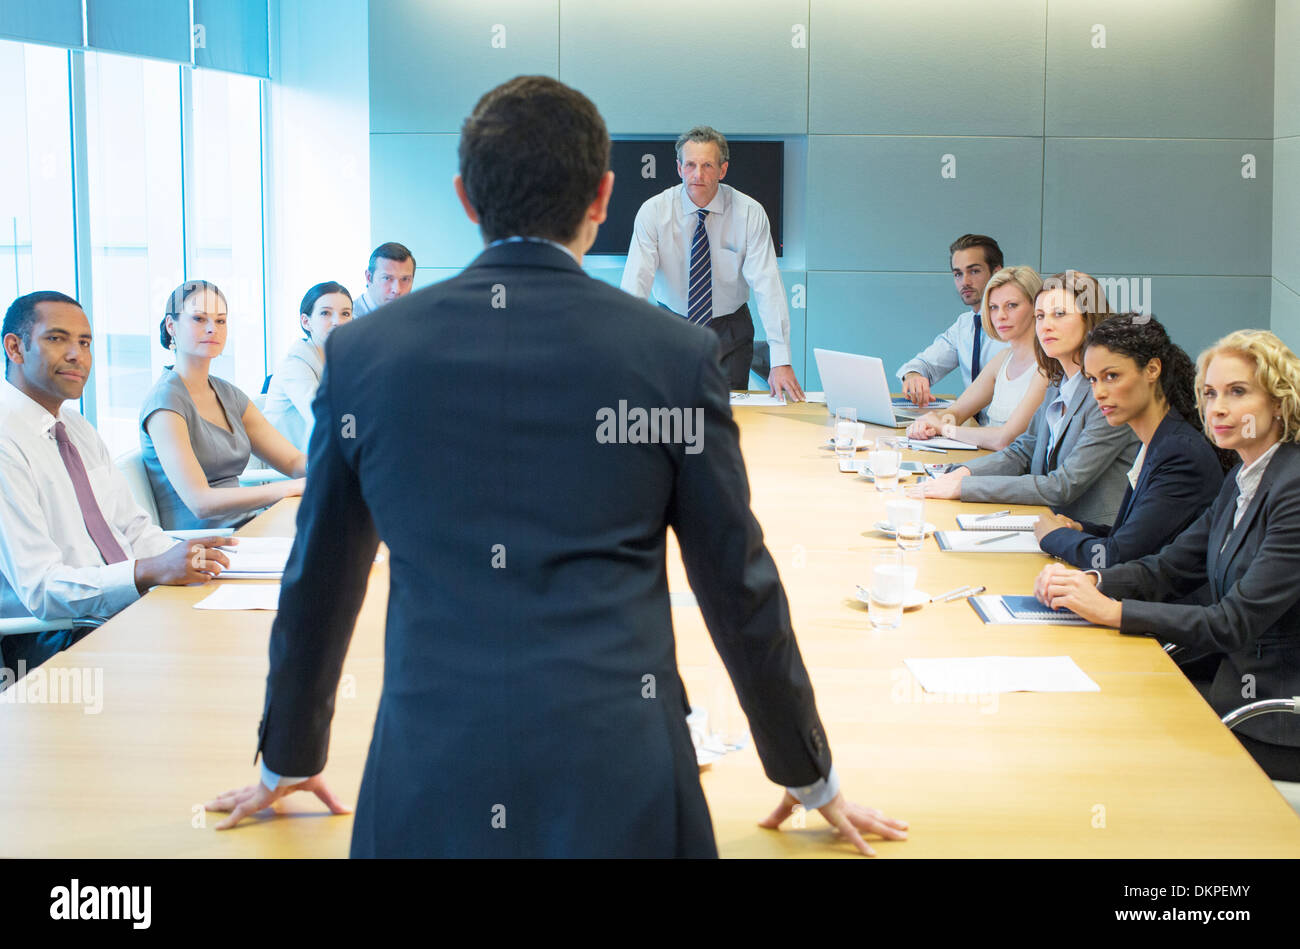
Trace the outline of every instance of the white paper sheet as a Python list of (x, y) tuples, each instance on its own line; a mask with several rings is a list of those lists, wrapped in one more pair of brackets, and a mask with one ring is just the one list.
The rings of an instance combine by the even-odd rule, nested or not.
[(259, 584), (220, 585), (208, 596), (194, 605), (195, 609), (218, 610), (277, 610), (281, 586), (277, 583)]
[(985, 657), (904, 659), (905, 664), (927, 692), (939, 694), (988, 694), (1023, 691), (1036, 692), (1098, 692), (1101, 688), (1084, 673), (1070, 657), (1020, 657), (986, 656)]
[(224, 551), (230, 560), (230, 566), (221, 573), (221, 579), (277, 579), (282, 576), (293, 541), (292, 537), (240, 537), (237, 545)]
[(960, 552), (993, 553), (1041, 553), (1038, 542), (1031, 531), (975, 531), (941, 531), (936, 534), (936, 538), (942, 538), (940, 545), (942, 549)]
[(731, 406), (783, 406), (796, 403), (787, 403), (782, 397), (774, 397), (768, 393), (732, 392), (730, 398)]

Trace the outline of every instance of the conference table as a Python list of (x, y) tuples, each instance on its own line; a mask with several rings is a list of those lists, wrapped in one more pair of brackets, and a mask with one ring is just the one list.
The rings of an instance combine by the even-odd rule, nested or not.
[[(736, 407), (754, 508), (788, 594), (793, 623), (846, 796), (911, 822), (910, 840), (873, 842), (881, 858), (968, 857), (1300, 857), (1300, 820), (1156, 641), (1098, 628), (984, 625), (964, 598), (909, 611), (895, 630), (873, 630), (854, 588), (867, 584), (872, 551), (895, 543), (872, 526), (883, 516), (883, 496), (866, 478), (838, 471), (824, 404)], [(347, 855), (353, 818), (330, 815), (313, 795), (296, 794), (233, 831), (214, 831), (221, 816), (202, 804), (220, 792), (257, 780), (253, 759), (268, 664), (267, 643), (274, 612), (195, 611), (194, 604), (231, 579), (197, 587), (158, 587), (43, 668), (48, 679), (80, 671), (88, 684), (103, 678), (93, 703), (0, 702), (0, 857), (342, 857)], [(764, 775), (734, 695), (693, 600), (670, 534), (669, 574), (679, 665), (693, 704), (709, 713), (709, 729), (739, 746), (701, 771), (720, 851), (724, 857), (856, 857), (817, 813), (796, 816), (780, 833), (757, 827), (783, 795)], [(379, 697), (388, 573), (381, 546), (340, 683), (325, 779), (343, 800), (355, 803)], [(931, 694), (921, 689), (904, 660), (978, 656), (1069, 656), (1101, 689), (1096, 692), (1020, 692), (978, 696)], [(922, 551), (906, 555), (919, 570), (917, 588), (933, 595), (966, 584), (985, 585), (990, 593), (1028, 593), (1047, 556), (1040, 554), (944, 552), (928, 537)], [(953, 530), (958, 511), (1034, 513), (1031, 507), (927, 500), (926, 520)], [(291, 498), (260, 515), (240, 533), (251, 536), (289, 536), (298, 504)], [(907, 459), (928, 462), (974, 456), (906, 452)]]

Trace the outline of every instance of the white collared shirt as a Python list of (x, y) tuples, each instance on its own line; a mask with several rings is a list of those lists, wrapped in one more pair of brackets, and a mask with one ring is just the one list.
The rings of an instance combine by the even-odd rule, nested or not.
[(363, 292), (353, 299), (352, 315), (353, 319), (364, 316), (372, 312), (379, 307), (370, 301), (368, 290)]
[(1130, 484), (1135, 492), (1137, 484), (1140, 477), (1142, 467), (1145, 457), (1145, 453), (1148, 446), (1144, 443), (1140, 448), (1136, 456), (1133, 464), (1127, 473), (1127, 477)]
[[(6, 380), (0, 380), (0, 539), (0, 618), (76, 619), (79, 626), (99, 625), (140, 597), (134, 582), (135, 558), (152, 557), (171, 548), (176, 542), (155, 525), (134, 499), (124, 475), (116, 468), (102, 439), (82, 416), (63, 405), (57, 419)], [(107, 566), (85, 525), (72, 482), (57, 447), (53, 431), (56, 420), (64, 423), (69, 439), (81, 455), (92, 491), (112, 534), (128, 557), (127, 561)]]
[(1050, 434), (1048, 453), (1054, 448), (1064, 427), (1067, 408), (1083, 377), (1083, 373), (1077, 369), (1075, 374), (1061, 383), (1057, 395), (1047, 409), (1046, 413)]
[(1276, 453), (1281, 443), (1277, 442), (1252, 463), (1238, 470), (1236, 480), (1239, 491), (1233, 522), (1234, 529), (1238, 526), (1246, 509), (1255, 496), (1269, 462)]
[(306, 452), (314, 423), (312, 406), (324, 368), (323, 358), (320, 348), (309, 339), (295, 341), (272, 376), (263, 407), (263, 414), (272, 425), (301, 451)]
[[(790, 365), (789, 314), (766, 213), (759, 202), (723, 183), (706, 208), (705, 226), (711, 255), (713, 318), (730, 314), (746, 303), (752, 289), (768, 341), (771, 367)], [(647, 200), (638, 211), (621, 285), (622, 290), (648, 300), (652, 288), (658, 301), (680, 315), (688, 312), (688, 280), (690, 252), (698, 220), (698, 209), (681, 183)]]

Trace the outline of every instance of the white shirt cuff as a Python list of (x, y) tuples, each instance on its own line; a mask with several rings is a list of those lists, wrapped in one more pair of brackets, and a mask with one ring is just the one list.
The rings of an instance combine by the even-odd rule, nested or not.
[(783, 342), (779, 343), (774, 343), (769, 339), (769, 347), (770, 367), (775, 368), (781, 366), (787, 366), (791, 365), (790, 356), (790, 348), (788, 344)]
[(791, 787), (786, 789), (808, 810), (813, 810), (824, 806), (834, 799), (840, 789), (840, 782), (833, 764), (827, 777), (820, 779), (813, 784), (803, 787)]
[(278, 787), (295, 784), (307, 780), (307, 777), (283, 777), (270, 770), (267, 766), (263, 757), (260, 764), (261, 768), (261, 783), (269, 790), (276, 790)]
[(102, 567), (103, 595), (106, 618), (113, 616), (136, 601), (141, 595), (135, 584), (135, 570), (136, 558)]

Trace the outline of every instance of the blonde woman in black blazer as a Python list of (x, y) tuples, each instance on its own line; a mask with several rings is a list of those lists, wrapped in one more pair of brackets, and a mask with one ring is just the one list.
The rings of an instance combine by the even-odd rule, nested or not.
[[(1197, 401), (1207, 430), (1220, 448), (1235, 450), (1243, 462), (1228, 475), (1213, 505), (1161, 552), (1105, 570), (1078, 572), (1056, 564), (1044, 568), (1034, 591), (1048, 606), (1069, 608), (1096, 623), (1130, 633), (1149, 633), (1176, 644), (1224, 654), (1212, 683), (1198, 685), (1220, 716), (1254, 699), (1292, 697), (1300, 692), (1300, 475), (1300, 360), (1270, 331), (1245, 330), (1232, 333), (1200, 355), (1197, 374)], [(1262, 716), (1242, 724), (1235, 733), (1271, 778), (1300, 781), (1300, 717), (1289, 715)], [(1208, 607), (1171, 603), (1208, 582), (1213, 599)]]

